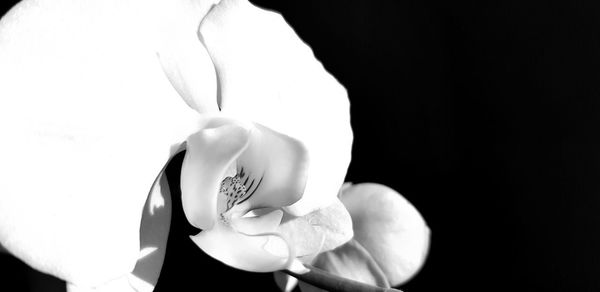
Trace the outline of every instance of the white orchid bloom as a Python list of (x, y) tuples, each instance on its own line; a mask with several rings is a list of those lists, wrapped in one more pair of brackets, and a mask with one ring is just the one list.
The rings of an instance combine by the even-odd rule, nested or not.
[[(279, 14), (260, 9), (245, 1), (224, 0), (212, 8), (200, 25), (200, 35), (215, 65), (220, 86), (220, 102), (222, 113), (238, 119), (211, 118), (202, 130), (188, 138), (187, 151), (182, 170), (182, 199), (187, 218), (193, 225), (204, 230), (192, 239), (208, 254), (234, 267), (252, 271), (274, 271), (287, 267), (291, 256), (287, 251), (276, 253), (274, 247), (278, 237), (286, 241), (278, 245), (290, 248), (296, 256), (305, 256), (336, 247), (351, 238), (351, 225), (349, 216), (337, 198), (350, 158), (352, 135), (350, 127), (348, 101), (345, 90), (316, 60), (309, 47), (304, 44)], [(292, 231), (300, 228), (306, 214), (313, 219), (320, 218), (319, 231), (304, 229), (307, 237), (317, 234), (328, 237), (298, 241), (302, 236), (294, 236)], [(270, 208), (269, 213), (249, 218), (243, 216), (251, 211), (262, 208)], [(328, 216), (337, 205), (336, 217)], [(271, 251), (264, 248), (266, 241), (270, 243)]]
[[(0, 245), (34, 268), (66, 280), (74, 292), (96, 287), (100, 290), (152, 290), (162, 265), (170, 215), (170, 199), (162, 169), (173, 154), (183, 149), (181, 144), (189, 135), (188, 146), (196, 145), (194, 138), (212, 131), (198, 113), (217, 113), (219, 104), (224, 114), (236, 118), (214, 131), (238, 146), (234, 155), (219, 157), (235, 163), (235, 167), (220, 165), (225, 170), (247, 165), (248, 170), (263, 167), (268, 178), (277, 178), (281, 174), (265, 168), (274, 167), (276, 161), (245, 163), (267, 157), (296, 157), (301, 163), (292, 167), (288, 174), (299, 176), (296, 180), (283, 180), (271, 185), (294, 191), (281, 197), (267, 196), (265, 207), (282, 207), (267, 217), (257, 216), (256, 220), (272, 221), (284, 212), (289, 214), (277, 228), (292, 245), (305, 247), (287, 226), (299, 226), (309, 218), (327, 218), (321, 212), (336, 202), (336, 194), (349, 162), (352, 137), (345, 90), (327, 73), (279, 15), (256, 8), (245, 1), (223, 1), (215, 6), (210, 1), (126, 0), (24, 0), (0, 20), (0, 128), (6, 140), (0, 147)], [(218, 192), (225, 173), (219, 169), (198, 178), (217, 184), (211, 193), (184, 194), (186, 213), (191, 222), (208, 230), (221, 222), (211, 215), (223, 214), (223, 207), (188, 204), (190, 197), (201, 196), (199, 203)], [(243, 154), (256, 148), (253, 141), (262, 141), (256, 132), (273, 139), (284, 137), (281, 153)], [(295, 148), (303, 150), (288, 156), (281, 154)], [(264, 224), (248, 224), (259, 228), (264, 231)], [(261, 198), (259, 191), (251, 197)]]
[(249, 271), (262, 272), (274, 271), (290, 267), (294, 256), (308, 256), (337, 247), (350, 239), (352, 235), (350, 216), (339, 200), (327, 208), (317, 210), (303, 217), (295, 217), (283, 209), (301, 199), (310, 170), (309, 152), (299, 141), (260, 125), (221, 117), (207, 119), (204, 129), (190, 136), (187, 142), (187, 151), (183, 162), (181, 178), (182, 200), (185, 213), (191, 224), (204, 230), (192, 238), (199, 247), (213, 257), (231, 266)]

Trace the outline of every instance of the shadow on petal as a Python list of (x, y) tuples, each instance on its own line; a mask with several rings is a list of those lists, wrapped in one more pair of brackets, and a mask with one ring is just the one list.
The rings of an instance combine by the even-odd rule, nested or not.
[(129, 278), (130, 283), (139, 291), (152, 291), (158, 280), (166, 252), (168, 235), (170, 227), (172, 205), (171, 196), (166, 174), (163, 171), (159, 176), (152, 189), (144, 207), (140, 231), (140, 257), (132, 273)]
[(158, 176), (152, 187), (144, 206), (141, 220), (140, 231), (140, 246), (139, 257), (136, 263), (135, 267), (131, 273), (105, 283), (96, 287), (79, 286), (69, 283), (67, 286), (67, 292), (103, 291), (138, 292), (152, 292), (158, 281), (162, 268), (165, 257), (170, 226), (172, 207), (170, 189), (164, 169)]

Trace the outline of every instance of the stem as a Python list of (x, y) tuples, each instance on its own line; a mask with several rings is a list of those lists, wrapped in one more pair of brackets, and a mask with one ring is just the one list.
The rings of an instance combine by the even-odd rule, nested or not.
[(287, 274), (312, 285), (331, 292), (350, 292), (348, 291), (357, 292), (403, 292), (393, 288), (384, 288), (371, 285), (345, 278), (341, 277), (320, 269), (311, 266), (305, 265), (310, 271), (304, 274), (300, 274), (287, 270), (281, 271)]

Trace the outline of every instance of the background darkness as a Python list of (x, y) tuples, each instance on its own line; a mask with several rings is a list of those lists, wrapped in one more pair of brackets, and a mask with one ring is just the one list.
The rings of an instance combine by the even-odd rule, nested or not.
[[(478, 1), (439, 3), (425, 0), (345, 1), (253, 1), (259, 5), (280, 11), (295, 30), (311, 47), (328, 70), (348, 89), (352, 107), (352, 121), (355, 137), (352, 160), (347, 179), (353, 182), (379, 182), (398, 190), (418, 208), (432, 230), (432, 243), (429, 257), (423, 269), (412, 281), (401, 287), (405, 291), (500, 291), (596, 291), (600, 290), (600, 117), (600, 1), (531, 2), (515, 1)], [(157, 290), (170, 291), (176, 285), (201, 288), (207, 285), (221, 285), (232, 291), (265, 291), (272, 287), (271, 274), (250, 274), (228, 269), (205, 256), (185, 237), (193, 232), (176, 210), (173, 221), (168, 254)], [(11, 270), (2, 281), (24, 283), (31, 272), (14, 260), (0, 256), (1, 265)], [(228, 274), (226, 281), (215, 277)], [(175, 166), (169, 175), (177, 175)]]

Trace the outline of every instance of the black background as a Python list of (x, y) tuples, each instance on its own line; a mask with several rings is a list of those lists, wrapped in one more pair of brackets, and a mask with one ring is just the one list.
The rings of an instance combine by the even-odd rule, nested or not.
[[(347, 180), (354, 182), (379, 182), (397, 189), (418, 208), (432, 230), (431, 250), (424, 268), (413, 280), (401, 287), (405, 291), (481, 291), (500, 290), (523, 291), (600, 291), (600, 39), (600, 1), (533, 2), (529, 1), (482, 1), (442, 3), (410, 0), (392, 1), (316, 1), (253, 1), (259, 5), (280, 11), (325, 66), (349, 91), (355, 142)], [(170, 292), (178, 284), (199, 289), (218, 284), (227, 291), (274, 290), (270, 274), (251, 274), (228, 269), (206, 257), (185, 237), (193, 232), (176, 210), (164, 270), (157, 289)], [(8, 279), (20, 283), (27, 280), (25, 268), (13, 263)], [(175, 166), (170, 175), (177, 175)]]

